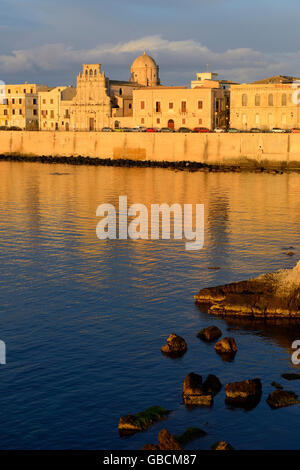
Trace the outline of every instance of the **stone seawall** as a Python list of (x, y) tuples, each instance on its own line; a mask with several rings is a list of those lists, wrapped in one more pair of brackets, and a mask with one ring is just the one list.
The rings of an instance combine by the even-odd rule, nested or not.
[(89, 132), (43, 132), (0, 131), (0, 154), (5, 155), (12, 154), (34, 156), (77, 156), (107, 159), (127, 159), (137, 161), (177, 162), (184, 161), (203, 163), (209, 165), (234, 165), (242, 167), (255, 167), (300, 169), (300, 134), (280, 134), (264, 133), (254, 134), (248, 133), (226, 134), (201, 134), (193, 133), (189, 134), (147, 133), (130, 133), (117, 132), (113, 133)]

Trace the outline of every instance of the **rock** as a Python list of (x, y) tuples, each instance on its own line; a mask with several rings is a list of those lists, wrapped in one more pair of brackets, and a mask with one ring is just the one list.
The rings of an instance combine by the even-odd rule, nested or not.
[(241, 405), (253, 402), (255, 405), (258, 399), (259, 402), (262, 392), (262, 387), (260, 379), (252, 379), (248, 380), (226, 384), (225, 388), (226, 398), (226, 403), (234, 405)]
[(223, 450), (227, 451), (230, 450), (234, 450), (234, 449), (230, 444), (225, 441), (219, 441), (212, 446), (212, 450)]
[(162, 429), (159, 433), (158, 437), (159, 443), (159, 449), (162, 450), (182, 450), (182, 448), (178, 441), (165, 429)]
[(264, 274), (256, 278), (245, 281), (236, 282), (220, 286), (202, 289), (199, 292), (195, 297), (195, 302), (203, 308), (209, 307), (209, 312), (216, 315), (242, 317), (261, 318), (265, 319), (272, 318), (300, 318), (300, 260), (294, 269), (285, 269), (272, 273)]
[(289, 381), (297, 380), (300, 380), (300, 374), (294, 373), (285, 373), (280, 376)]
[(281, 390), (275, 390), (268, 396), (267, 400), (266, 400), (270, 407), (275, 409), (278, 408), (289, 406), (300, 403), (298, 399), (298, 395), (291, 391)]
[(214, 396), (221, 390), (222, 386), (222, 385), (219, 379), (215, 375), (211, 374), (209, 374), (203, 384), (203, 388), (206, 394), (211, 394)]
[(282, 390), (283, 388), (280, 384), (274, 381), (271, 383), (272, 386), (279, 390)]
[(179, 444), (183, 446), (201, 437), (203, 437), (207, 435), (208, 434), (204, 431), (198, 428), (191, 427), (186, 429), (186, 431), (182, 434), (178, 436), (174, 436), (174, 437)]
[(154, 444), (147, 444), (143, 446), (141, 450), (147, 450), (145, 451), (153, 450), (157, 451), (160, 450), (159, 446)]
[(209, 375), (204, 383), (201, 376), (192, 372), (187, 375), (184, 381), (183, 388), (183, 400), (186, 405), (196, 405), (211, 406), (213, 401), (213, 396), (217, 394), (222, 386), (221, 383), (217, 377), (213, 375)]
[(138, 413), (134, 415), (126, 415), (120, 418), (118, 426), (119, 431), (121, 435), (131, 434), (145, 430), (155, 423), (165, 418), (170, 412), (161, 407), (154, 406), (149, 408), (142, 412)]
[(216, 351), (217, 352), (221, 354), (226, 354), (235, 355), (237, 351), (237, 347), (234, 338), (228, 337), (224, 337), (226, 338), (222, 338), (219, 342), (217, 342), (214, 348)]
[(295, 253), (291, 251), (285, 253), (286, 255), (291, 257), (294, 256)]
[(209, 342), (217, 339), (222, 336), (222, 332), (221, 331), (218, 327), (214, 326), (210, 326), (201, 330), (197, 333), (197, 337), (205, 341)]
[(187, 350), (187, 344), (185, 340), (181, 337), (175, 334), (171, 334), (168, 338), (167, 340), (167, 344), (162, 347), (161, 350), (164, 354), (171, 356), (177, 357), (183, 355)]

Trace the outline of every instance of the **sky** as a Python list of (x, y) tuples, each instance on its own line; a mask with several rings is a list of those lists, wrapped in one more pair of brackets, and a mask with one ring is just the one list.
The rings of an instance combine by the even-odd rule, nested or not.
[(83, 63), (101, 63), (107, 77), (116, 80), (129, 80), (131, 62), (145, 51), (159, 63), (161, 83), (167, 85), (188, 85), (198, 72), (206, 71), (208, 63), (210, 71), (217, 72), (221, 78), (243, 83), (279, 74), (300, 77), (300, 55), (299, 30), (300, 4), (298, 0), (174, 0), (0, 0), (0, 79), (8, 83), (21, 83), (25, 81), (53, 86), (75, 84)]

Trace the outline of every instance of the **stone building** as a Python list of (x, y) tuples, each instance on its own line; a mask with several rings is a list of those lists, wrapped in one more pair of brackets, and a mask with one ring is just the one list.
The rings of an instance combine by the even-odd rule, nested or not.
[[(300, 85), (299, 79), (293, 77), (280, 75), (251, 83), (231, 86), (230, 125), (240, 130), (248, 130), (252, 128), (258, 128), (262, 130), (270, 130), (274, 127), (286, 129), (300, 127), (300, 119), (299, 106), (297, 102), (297, 89)], [(296, 102), (292, 99), (296, 93)]]
[(0, 126), (5, 127), (17, 127), (26, 130), (38, 130), (39, 126), (39, 112), (38, 93), (41, 91), (46, 91), (49, 89), (47, 85), (31, 84), (27, 83), (21, 84), (15, 84), (2, 86), (0, 91), (1, 91), (2, 98), (0, 101)]
[(229, 119), (229, 89), (221, 81), (213, 80), (212, 73), (203, 79), (202, 74), (198, 74), (198, 79), (191, 82), (192, 88), (182, 87), (166, 87), (162, 86), (152, 87), (147, 87), (133, 91), (133, 96), (134, 122), (136, 126), (155, 127), (157, 128), (168, 127), (176, 130), (181, 127), (187, 127), (191, 129), (198, 127), (205, 127), (209, 129), (213, 129), (218, 126), (226, 127)]
[(70, 86), (63, 86), (52, 88), (46, 91), (39, 91), (38, 94), (39, 130), (51, 130), (68, 129), (68, 125), (67, 123), (70, 118), (69, 114), (65, 111), (64, 102), (72, 100), (76, 93), (76, 89)]
[(131, 76), (130, 81), (147, 87), (151, 87), (160, 85), (159, 72), (159, 68), (154, 59), (144, 52), (144, 54), (135, 59), (131, 66), (130, 73), (131, 71)]

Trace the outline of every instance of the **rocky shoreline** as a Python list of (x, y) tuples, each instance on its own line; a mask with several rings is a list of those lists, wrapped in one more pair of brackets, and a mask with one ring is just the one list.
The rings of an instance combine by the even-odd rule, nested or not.
[(211, 314), (222, 316), (247, 317), (265, 319), (271, 318), (286, 319), (293, 319), (300, 318), (300, 261), (295, 268), (282, 270), (272, 273), (264, 274), (256, 278), (245, 281), (236, 282), (220, 286), (201, 289), (195, 297), (195, 303), (206, 308)]

